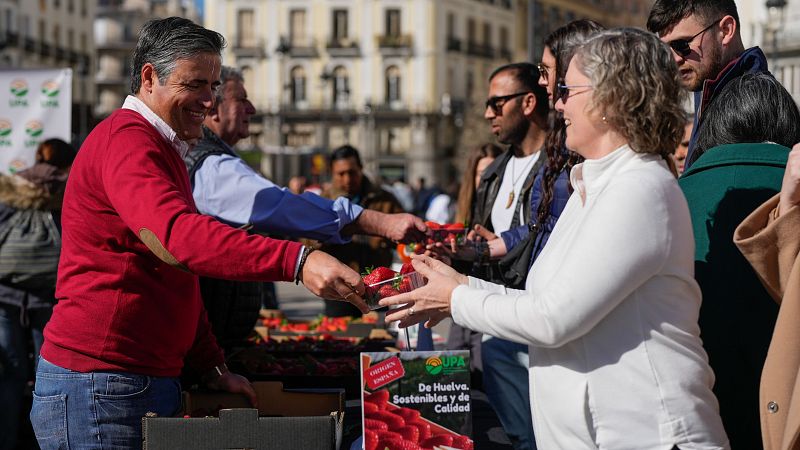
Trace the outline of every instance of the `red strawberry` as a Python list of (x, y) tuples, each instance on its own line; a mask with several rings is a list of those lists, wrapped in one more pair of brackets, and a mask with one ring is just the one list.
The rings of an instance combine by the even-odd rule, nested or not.
[(365, 415), (371, 413), (377, 412), (379, 410), (378, 406), (374, 403), (366, 401), (364, 402), (363, 403), (363, 410)]
[(442, 225), (436, 222), (430, 221), (426, 221), (425, 223), (428, 228), (432, 230), (434, 230), (442, 228)]
[(379, 440), (403, 440), (403, 436), (399, 433), (394, 431), (380, 431), (379, 430), (378, 435)]
[(379, 411), (368, 416), (370, 419), (374, 419), (382, 421), (386, 423), (389, 430), (395, 430), (401, 428), (405, 426), (405, 422), (403, 418), (387, 411)]
[(424, 421), (420, 419), (412, 420), (407, 424), (416, 427), (419, 431), (419, 442), (423, 441), (431, 436), (431, 428), (430, 423)]
[(401, 274), (405, 274), (410, 273), (415, 271), (411, 263), (412, 262), (408, 262), (403, 264), (399, 273)]
[(464, 230), (465, 228), (464, 224), (458, 223), (450, 223), (444, 225), (443, 228), (450, 230)]
[(414, 243), (414, 248), (413, 250), (415, 254), (424, 254), (426, 250), (426, 247), (424, 243), (416, 243), (415, 245)]
[(364, 392), (364, 400), (376, 404), (380, 410), (385, 410), (390, 395), (387, 389), (382, 389), (371, 393)]
[(451, 446), (453, 442), (453, 435), (441, 434), (434, 436), (430, 437), (424, 440), (421, 444), (424, 447), (433, 447), (439, 445)]
[(394, 271), (386, 267), (377, 267), (368, 272), (362, 279), (365, 285), (373, 285), (380, 282), (393, 278), (397, 275)]
[(398, 415), (404, 418), (407, 422), (410, 421), (416, 420), (421, 416), (420, 411), (413, 409), (403, 407), (393, 411), (393, 413)]
[(377, 441), (377, 435), (376, 431), (388, 431), (388, 426), (385, 422), (375, 419), (365, 418), (365, 430), (373, 430)]
[(410, 277), (404, 277), (400, 282), (399, 286), (398, 287), (399, 292), (402, 293), (410, 292), (413, 288)]
[(458, 435), (453, 438), (452, 447), (459, 449), (466, 450), (473, 450), (473, 441), (467, 436), (462, 435)]
[(402, 292), (395, 288), (390, 284), (387, 283), (380, 288), (378, 292), (379, 298), (385, 298), (394, 296), (398, 295)]
[(386, 440), (382, 439), (379, 441), (378, 450), (386, 450), (384, 449), (392, 450), (420, 450), (420, 446), (415, 443), (410, 441), (400, 440)]
[(405, 440), (411, 441), (417, 443), (419, 442), (420, 432), (418, 428), (412, 425), (408, 425), (397, 430), (397, 431), (403, 438)]
[(376, 450), (378, 445), (378, 434), (370, 429), (364, 429), (364, 450)]

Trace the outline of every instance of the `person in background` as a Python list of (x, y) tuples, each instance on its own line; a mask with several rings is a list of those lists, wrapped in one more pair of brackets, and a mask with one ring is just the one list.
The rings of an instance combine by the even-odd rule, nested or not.
[(688, 152), (689, 143), (691, 138), (693, 127), (693, 119), (691, 115), (687, 113), (686, 118), (686, 123), (684, 127), (684, 135), (675, 151), (673, 157), (675, 161), (677, 171), (680, 176), (685, 170), (685, 165)]
[(405, 182), (402, 176), (395, 179), (391, 186), (391, 191), (406, 212), (412, 212), (414, 208), (414, 196), (412, 188), (407, 184)]
[(762, 204), (736, 228), (733, 241), (753, 268), (767, 291), (780, 308), (760, 381), (760, 408), (762, 441), (765, 450), (797, 450), (800, 446), (800, 423), (798, 419), (800, 404), (800, 393), (796, 388), (800, 371), (800, 329), (797, 325), (800, 316), (800, 224), (800, 144), (795, 144), (788, 157), (780, 192)]
[[(363, 166), (358, 150), (347, 144), (334, 150), (328, 159), (332, 178), (332, 188), (323, 193), (323, 197), (347, 199), (351, 204), (356, 205), (367, 213), (378, 213), (382, 215), (402, 213), (403, 208), (391, 193), (374, 184), (363, 172)], [(394, 254), (395, 244), (386, 238), (376, 237), (354, 236), (350, 243), (324, 243), (321, 248), (355, 271), (361, 273), (370, 267), (391, 266)], [(360, 315), (359, 310), (341, 302), (325, 302), (325, 314), (332, 317)]]
[[(486, 143), (474, 148), (470, 153), (464, 170), (458, 195), (454, 222), (464, 224), (468, 229), (472, 222), (471, 212), (472, 213), (474, 197), (484, 171), (497, 157), (503, 153), (503, 149), (496, 144)], [(449, 331), (446, 345), (448, 349), (455, 350), (467, 349), (471, 351), (470, 361), (472, 376), (472, 386), (476, 389), (482, 389), (481, 338), (483, 334), (452, 324)], [(469, 271), (469, 264), (462, 261), (456, 261), (462, 271)]]
[(295, 176), (291, 177), (288, 183), (287, 187), (293, 194), (297, 195), (301, 195), (305, 190), (308, 184), (306, 177), (302, 176)]
[[(30, 361), (29, 354), (33, 353), (34, 369), (43, 340), (43, 330), (52, 313), (55, 302), (55, 285), (21, 286), (10, 280), (1, 280), (0, 285), (0, 406), (0, 450), (12, 450), (16, 448), (17, 434), (22, 414), (22, 401), (26, 383), (30, 378)], [(0, 223), (6, 222), (16, 211), (30, 209), (50, 212), (56, 224), (60, 223), (59, 216), (67, 177), (76, 152), (72, 146), (60, 139), (52, 138), (41, 142), (36, 151), (34, 165), (12, 176), (0, 175)], [(28, 344), (29, 340), (33, 345), (32, 352)]]
[(702, 299), (693, 275), (690, 215), (669, 159), (681, 136), (683, 121), (677, 70), (667, 47), (651, 34), (631, 27), (597, 32), (575, 53), (557, 95), (556, 109), (562, 113), (567, 127), (566, 147), (586, 158), (570, 172), (574, 190), (547, 244), (529, 272), (525, 290), (516, 290), (456, 273), (448, 264), (417, 254), (411, 264), (430, 282), (414, 291), (380, 300), (382, 306), (398, 305), (385, 318), (405, 326), (423, 322), (431, 327), (447, 316), (464, 326), (530, 345), (530, 393), (538, 447), (544, 449), (729, 449), (712, 390), (714, 375), (707, 363), (696, 321)]
[(734, 230), (752, 211), (779, 191), (790, 146), (800, 141), (800, 111), (791, 96), (776, 79), (766, 73), (744, 74), (728, 83), (708, 110), (709, 116), (701, 123), (692, 163), (680, 179), (680, 185), (686, 197), (691, 214), (695, 244), (695, 276), (702, 292), (703, 301), (699, 317), (701, 337), (716, 377), (714, 391), (719, 401), (722, 418), (733, 448), (759, 449), (762, 444), (759, 411), (768, 414), (767, 404), (759, 401), (759, 387), (762, 371), (778, 313), (778, 307), (733, 242)]
[(256, 395), (248, 380), (227, 370), (222, 352), (211, 331), (200, 295), (199, 276), (245, 281), (296, 281), (320, 297), (351, 302), (366, 312), (363, 282), (358, 274), (325, 253), (306, 248), (298, 243), (254, 236), (197, 212), (183, 157), (193, 142), (203, 136), (202, 124), (214, 104), (214, 93), (219, 84), (224, 37), (181, 17), (151, 20), (142, 27), (131, 61), (131, 93), (120, 108), (95, 127), (84, 142), (71, 169), (62, 207), (63, 235), (56, 290), (57, 303), (44, 332), (30, 416), (41, 449), (72, 448), (140, 448), (142, 444), (142, 418), (147, 414), (169, 417), (181, 411), (179, 375), (185, 364), (202, 374), (201, 382), (209, 388), (244, 394), (255, 404)]
[[(233, 148), (240, 140), (248, 137), (250, 118), (256, 110), (248, 99), (241, 71), (223, 65), (220, 75), (220, 87), (216, 90), (214, 105), (203, 122), (202, 137), (192, 151), (187, 153), (184, 158), (192, 188), (193, 197), (199, 212), (213, 216), (226, 223), (258, 233), (283, 236), (312, 238), (335, 243), (348, 242), (351, 233), (374, 234), (401, 241), (409, 236), (424, 236), (417, 228), (425, 228), (418, 218), (408, 214), (389, 215), (373, 211), (366, 211), (343, 197), (333, 200), (325, 199), (296, 187), (299, 192), (293, 193), (276, 185), (249, 167)], [(203, 277), (201, 281), (201, 293), (215, 335), (226, 350), (240, 344), (252, 331), (262, 305), (275, 306), (268, 301), (275, 296), (262, 282), (239, 282)], [(305, 177), (293, 177), (299, 186), (305, 186)]]
[[(710, 116), (706, 111), (727, 83), (747, 73), (768, 73), (767, 59), (760, 48), (755, 47), (745, 50), (742, 42), (739, 16), (734, 0), (656, 0), (650, 12), (647, 22), (647, 29), (656, 34), (671, 47), (674, 60), (678, 66), (681, 82), (685, 89), (694, 93), (694, 126), (687, 155), (687, 169), (691, 166), (699, 124)], [(736, 112), (736, 105), (731, 105), (732, 109), (724, 110), (718, 108), (716, 114), (730, 114)]]

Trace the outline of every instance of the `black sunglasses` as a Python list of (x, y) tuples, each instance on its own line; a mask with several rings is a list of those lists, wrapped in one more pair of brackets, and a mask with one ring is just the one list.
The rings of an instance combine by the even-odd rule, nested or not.
[(496, 116), (502, 116), (502, 109), (506, 102), (512, 99), (529, 93), (529, 91), (522, 92), (501, 96), (490, 97), (485, 103), (486, 108), (490, 108)]
[(691, 51), (690, 45), (694, 40), (696, 38), (707, 31), (715, 25), (719, 23), (722, 18), (718, 19), (690, 38), (686, 39), (682, 38), (673, 40), (668, 42), (668, 45), (680, 56), (684, 58), (690, 54), (692, 50)]
[[(566, 103), (567, 99), (569, 98), (571, 89), (585, 87), (585, 88), (593, 88), (593, 85), (566, 85), (558, 82), (556, 90), (556, 101), (560, 99), (562, 103)], [(590, 89), (585, 90), (575, 94), (576, 95), (590, 90)]]

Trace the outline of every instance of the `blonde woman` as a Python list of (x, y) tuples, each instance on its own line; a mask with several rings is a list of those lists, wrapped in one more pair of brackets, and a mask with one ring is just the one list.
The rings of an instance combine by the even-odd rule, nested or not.
[(701, 343), (697, 323), (701, 295), (693, 276), (693, 242), (688, 207), (675, 179), (670, 157), (682, 134), (681, 88), (669, 48), (653, 35), (637, 29), (617, 29), (597, 33), (578, 50), (557, 93), (556, 109), (562, 112), (567, 126), (566, 146), (587, 160), (573, 168), (570, 178), (575, 190), (521, 291), (463, 276), (444, 264), (425, 257), (415, 258), (414, 267), (429, 279), (428, 285), (411, 293), (383, 300), (384, 305), (404, 304), (386, 317), (405, 325), (425, 321), (429, 327), (449, 315), (461, 326), (530, 345), (531, 404), (539, 449), (724, 449), (729, 447), (711, 388), (714, 378)]

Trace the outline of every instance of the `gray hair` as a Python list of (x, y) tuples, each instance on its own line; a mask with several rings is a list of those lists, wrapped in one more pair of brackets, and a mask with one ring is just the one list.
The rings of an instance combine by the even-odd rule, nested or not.
[(165, 19), (157, 19), (149, 21), (142, 27), (131, 61), (131, 94), (137, 94), (141, 87), (141, 69), (147, 63), (152, 64), (160, 83), (164, 83), (174, 69), (179, 59), (189, 59), (199, 54), (206, 53), (214, 53), (221, 56), (221, 51), (225, 46), (225, 39), (221, 34), (203, 27), (187, 19), (178, 17), (170, 17)]
[(229, 81), (238, 81), (243, 82), (244, 80), (242, 72), (240, 70), (230, 66), (222, 66), (220, 76), (220, 85), (215, 92), (215, 107), (219, 105), (223, 100), (226, 88), (226, 83)]
[(609, 125), (626, 138), (634, 152), (659, 154), (666, 159), (675, 150), (683, 135), (685, 119), (682, 103), (684, 93), (679, 82), (678, 73), (670, 48), (651, 33), (636, 28), (618, 28), (599, 32), (590, 37), (577, 51), (574, 61), (581, 72), (590, 78), (594, 91), (591, 107), (606, 117)]

